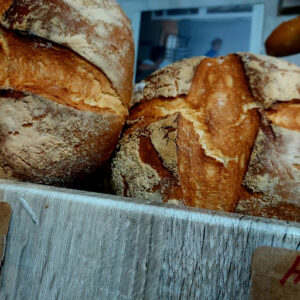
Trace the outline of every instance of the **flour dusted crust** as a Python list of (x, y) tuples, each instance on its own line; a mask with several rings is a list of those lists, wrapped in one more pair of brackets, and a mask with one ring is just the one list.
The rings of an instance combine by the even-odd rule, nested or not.
[(0, 178), (12, 178), (46, 184), (65, 185), (71, 184), (82, 177), (86, 176), (94, 171), (108, 159), (116, 144), (124, 121), (114, 113), (109, 111), (104, 111), (100, 114), (94, 112), (82, 111), (59, 104), (45, 98), (33, 95), (11, 92), (1, 92), (0, 99)]
[(244, 193), (239, 202), (236, 211), (254, 215), (265, 216), (274, 216), (278, 218), (296, 221), (300, 221), (300, 101), (293, 101), (288, 103), (282, 103), (274, 105), (271, 110), (261, 112), (262, 123), (253, 149), (245, 178), (243, 184), (246, 188), (248, 192)]
[(116, 157), (113, 162), (113, 166), (114, 174), (112, 182), (115, 190), (117, 194), (128, 196), (134, 195), (141, 198), (163, 202), (163, 197), (161, 191), (167, 192), (173, 182), (178, 182), (177, 163), (176, 141), (178, 122), (178, 115), (176, 113), (151, 123), (147, 126), (138, 128), (129, 134), (124, 136), (120, 143), (121, 151), (117, 152)]
[[(250, 153), (250, 149), (255, 138), (258, 126), (258, 116), (254, 108), (257, 106), (249, 91), (241, 62), (237, 56), (233, 55), (218, 59), (204, 59), (200, 58), (178, 63), (174, 66), (161, 70), (162, 80), (148, 78), (145, 82), (146, 86), (144, 90), (149, 96), (147, 84), (156, 86), (158, 91), (154, 99), (144, 99), (132, 109), (128, 122), (130, 126), (121, 141), (120, 151), (115, 158), (113, 166), (113, 181), (120, 187), (126, 188), (127, 196), (141, 197), (140, 189), (131, 178), (130, 172), (121, 166), (133, 161), (130, 151), (134, 146), (123, 146), (128, 143), (135, 144), (140, 153), (135, 155), (135, 164), (148, 164), (159, 175), (160, 180), (147, 190), (147, 195), (151, 192), (159, 193), (164, 201), (171, 199), (177, 200), (185, 204), (199, 207), (232, 211), (238, 199), (240, 186)], [(178, 89), (178, 84), (173, 85), (171, 73), (187, 61), (188, 67), (184, 69), (190, 74), (194, 69), (194, 75), (184, 83), (190, 86), (190, 90)], [(166, 120), (172, 116), (176, 116), (176, 125), (164, 128), (159, 122)], [(176, 87), (170, 97), (170, 86)], [(123, 188), (118, 188), (117, 193), (124, 194)], [(128, 152), (120, 159), (125, 147)], [(131, 136), (136, 136), (135, 141), (131, 141)], [(154, 141), (154, 132), (158, 140)], [(227, 141), (222, 137), (227, 134)], [(180, 81), (182, 76), (175, 77)], [(152, 76), (157, 77), (158, 72)], [(127, 142), (122, 142), (125, 137)]]
[(0, 23), (7, 28), (17, 30), (38, 36), (69, 48), (101, 69), (109, 79), (121, 98), (125, 105), (129, 105), (130, 100), (134, 58), (134, 49), (131, 26), (129, 21), (116, 2), (112, 0), (6, 0), (2, 0), (0, 6)]
[(116, 145), (123, 126), (128, 115), (128, 107), (131, 96), (134, 52), (132, 34), (129, 20), (114, 1), (104, 1), (25, 0), (5, 0), (0, 3), (0, 75), (0, 178), (11, 178), (40, 183), (69, 186), (97, 171), (106, 164)]
[(259, 100), (264, 108), (269, 108), (270, 106), (278, 101), (290, 101), (294, 99), (300, 99), (300, 70), (298, 66), (283, 60), (268, 56), (262, 55), (256, 55), (249, 53), (239, 53), (239, 55), (244, 62), (245, 72), (249, 80), (249, 84), (253, 95)]
[[(133, 95), (132, 108), (127, 124), (127, 128), (120, 142), (119, 149), (113, 161), (113, 179), (118, 194), (127, 196), (168, 201), (205, 208), (233, 211), (262, 216), (273, 216), (284, 219), (299, 220), (300, 213), (299, 176), (300, 172), (299, 125), (300, 117), (298, 111), (300, 95), (298, 85), (300, 81), (298, 67), (274, 58), (246, 53), (239, 53), (214, 60), (201, 57), (182, 61), (155, 72), (145, 80), (135, 86)], [(133, 176), (130, 172), (132, 168), (139, 169)], [(158, 140), (152, 140), (155, 135)], [(226, 69), (227, 64), (231, 67)]]
[(298, 204), (300, 200), (300, 174), (299, 170), (300, 164), (300, 130), (298, 131), (290, 130), (277, 125), (270, 122), (261, 126), (254, 146), (244, 182), (247, 187), (254, 192), (259, 192), (273, 197), (275, 200), (280, 201), (284, 200), (292, 204)]
[(150, 76), (139, 84), (136, 84), (134, 87), (133, 94), (131, 102), (131, 107), (138, 103), (142, 100), (150, 100), (155, 98), (164, 97), (175, 97), (181, 95), (187, 95), (190, 89), (192, 81), (195, 71), (197, 67), (200, 62), (204, 57), (193, 57), (195, 58), (186, 59), (176, 62), (164, 68), (160, 69), (155, 72)]

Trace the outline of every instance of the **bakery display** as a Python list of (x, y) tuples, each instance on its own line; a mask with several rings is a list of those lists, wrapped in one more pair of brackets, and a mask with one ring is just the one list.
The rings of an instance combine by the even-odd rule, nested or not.
[[(268, 212), (278, 218), (286, 218), (287, 213), (279, 213), (288, 206), (296, 213), (292, 218), (299, 221), (300, 192), (299, 188), (300, 176), (299, 112), (300, 98), (300, 69), (295, 65), (271, 57), (246, 53), (239, 53), (213, 59), (202, 57), (184, 60), (171, 65), (154, 73), (144, 81), (135, 86), (130, 114), (127, 125), (112, 165), (112, 179), (115, 191), (119, 195), (162, 201), (169, 201), (203, 208), (216, 209), (268, 216)], [(266, 202), (268, 206), (261, 210), (256, 208)]]
[[(50, 299), (54, 298), (69, 299), (155, 299), (184, 298), (188, 299), (247, 298), (254, 284), (250, 273), (257, 250), (278, 247), (295, 250), (299, 248), (299, 224), (246, 216), (250, 215), (282, 219), (300, 222), (300, 68), (287, 62), (266, 56), (238, 53), (216, 58), (196, 57), (177, 62), (155, 72), (142, 82), (133, 86), (134, 47), (130, 23), (114, 0), (1, 0), (0, 7), (0, 257), (1, 280), (0, 299)], [(281, 277), (288, 271), (289, 262), (283, 265)], [(147, 12), (145, 18), (155, 17), (153, 12)], [(133, 13), (137, 26), (140, 14)], [(168, 42), (177, 42), (175, 35)], [(291, 277), (289, 284), (281, 288), (290, 289)], [(261, 260), (268, 260), (268, 256), (260, 256)], [(150, 42), (142, 45), (147, 50)], [(112, 194), (133, 198), (117, 197)]]
[(288, 21), (282, 23), (274, 29), (268, 38), (265, 43), (266, 53), (269, 55), (281, 57), (279, 56), (286, 56), (299, 53), (300, 51), (300, 16), (292, 19)]
[[(98, 171), (106, 191), (111, 191), (106, 177), (109, 172), (109, 160), (117, 144), (131, 106), (129, 118), (112, 163), (112, 183), (115, 193), (119, 195), (181, 204), (203, 208), (300, 221), (300, 70), (297, 66), (271, 57), (246, 53), (231, 54), (220, 58), (197, 57), (177, 62), (152, 74), (145, 80), (135, 86), (131, 98), (134, 57), (134, 47), (130, 23), (116, 2), (103, 0), (49, 1), (4, 0), (0, 5), (0, 63), (2, 71), (0, 75), (0, 178), (10, 178), (53, 185), (62, 185), (86, 189), (91, 176)], [(284, 55), (294, 53), (298, 39), (292, 33), (298, 32), (299, 17), (277, 28), (266, 43), (269, 54)]]
[(134, 55), (134, 47), (130, 22), (115, 1), (85, 1), (81, 0), (71, 1), (18, 1), (2, 1), (0, 5), (0, 21), (2, 26), (0, 30), (0, 63), (1, 67), (0, 82), (0, 178), (12, 178), (47, 184), (69, 185), (95, 171), (108, 160), (117, 143), (119, 136), (128, 114), (128, 108), (131, 97)]

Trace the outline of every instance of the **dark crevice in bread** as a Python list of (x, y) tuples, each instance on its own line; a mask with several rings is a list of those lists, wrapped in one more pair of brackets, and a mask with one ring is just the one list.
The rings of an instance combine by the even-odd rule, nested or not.
[(23, 98), (28, 95), (28, 94), (21, 91), (18, 91), (10, 89), (0, 89), (0, 98), (11, 98), (18, 99)]

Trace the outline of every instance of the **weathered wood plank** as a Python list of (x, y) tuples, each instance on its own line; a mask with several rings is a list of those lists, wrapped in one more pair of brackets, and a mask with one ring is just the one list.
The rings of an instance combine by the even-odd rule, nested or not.
[(252, 252), (259, 246), (273, 246), (296, 250), (300, 250), (300, 224), (206, 211), (188, 208), (179, 208), (169, 205), (161, 205), (100, 194), (75, 191), (1, 180), (0, 185), (4, 200), (11, 204), (13, 212), (7, 241), (5, 258), (0, 277), (0, 299), (167, 299), (247, 299), (250, 287), (250, 268)]

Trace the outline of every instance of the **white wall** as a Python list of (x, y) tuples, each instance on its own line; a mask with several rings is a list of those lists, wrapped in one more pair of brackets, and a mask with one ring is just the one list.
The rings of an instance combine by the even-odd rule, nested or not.
[[(166, 9), (172, 9), (198, 7), (208, 7), (224, 5), (232, 5), (255, 4), (264, 3), (264, 0), (116, 0), (120, 5), (131, 21), (132, 23), (134, 39), (136, 43), (136, 52), (138, 52), (139, 33), (140, 27), (141, 11), (148, 11)], [(134, 62), (137, 63), (137, 60)]]
[(224, 5), (235, 5), (252, 4), (263, 3), (265, 0), (116, 0), (124, 10), (125, 12), (139, 10), (141, 9), (144, 10), (167, 9), (178, 8), (205, 7), (208, 7)]
[[(282, 22), (290, 19), (294, 16), (284, 17), (277, 17), (277, 11), (279, 0), (116, 0), (121, 6), (125, 12), (133, 22), (133, 29), (135, 36), (135, 38), (138, 42), (139, 20), (139, 13), (136, 11), (148, 10), (163, 9), (191, 7), (201, 7), (220, 5), (247, 4), (251, 4), (264, 3), (265, 5), (264, 14), (265, 12), (264, 21), (264, 26), (263, 30), (264, 34), (264, 41), (274, 28)], [(285, 59), (295, 63), (300, 66), (300, 54), (292, 56), (285, 57)], [(263, 50), (265, 45), (261, 45)]]
[(236, 19), (238, 20), (206, 21), (188, 21), (181, 21), (179, 24), (179, 31), (180, 35), (186, 36), (190, 37), (191, 41), (190, 46), (192, 50), (192, 56), (197, 56), (204, 55), (210, 49), (211, 45), (211, 41), (216, 38), (221, 38), (223, 41), (222, 46), (219, 53), (221, 55), (225, 55), (232, 52), (243, 51), (249, 51), (249, 46), (250, 32), (251, 24), (250, 19)]

